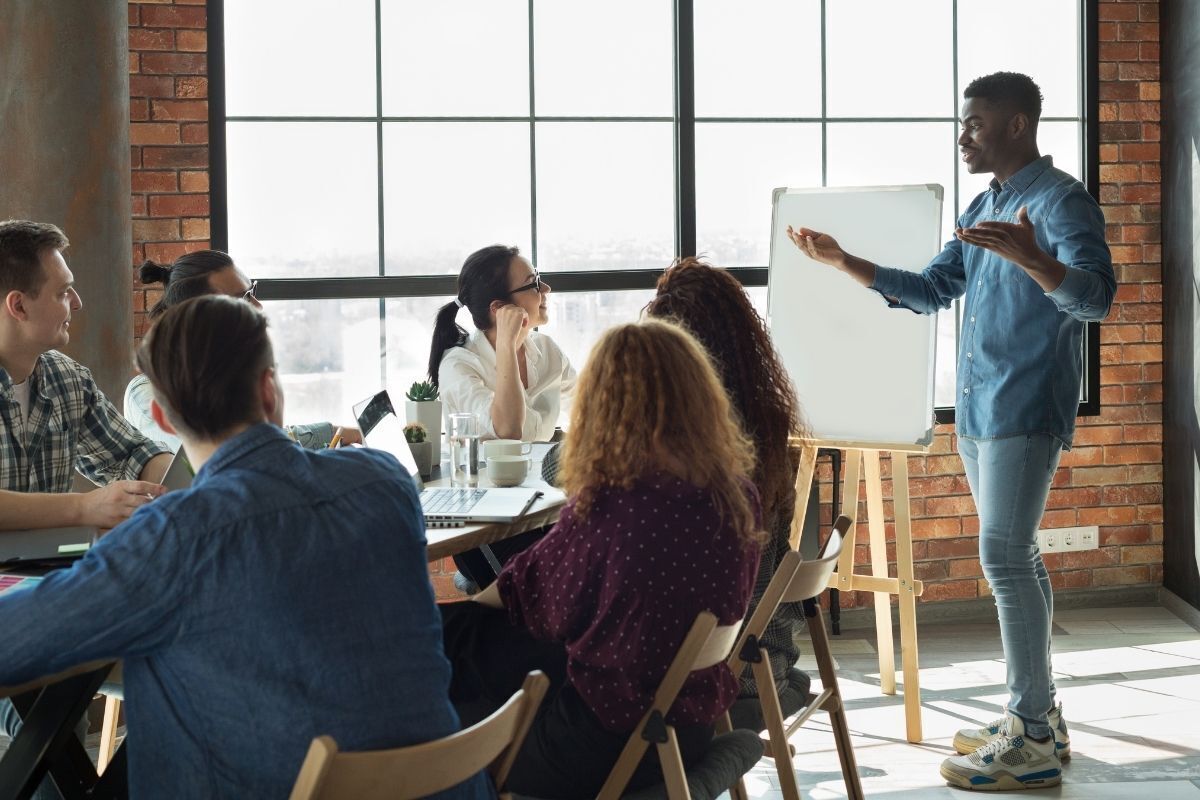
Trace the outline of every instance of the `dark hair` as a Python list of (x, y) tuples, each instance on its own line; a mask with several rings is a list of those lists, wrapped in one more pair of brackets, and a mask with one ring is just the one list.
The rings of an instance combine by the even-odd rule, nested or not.
[(232, 266), (234, 261), (227, 253), (216, 250), (201, 250), (181, 255), (168, 268), (148, 259), (139, 268), (139, 279), (144, 284), (162, 283), (165, 287), (164, 295), (149, 312), (150, 319), (155, 319), (163, 314), (170, 307), (189, 299), (214, 293), (208, 281), (210, 274)]
[(777, 514), (792, 514), (794, 471), (788, 452), (788, 436), (806, 433), (799, 402), (766, 327), (740, 283), (728, 272), (690, 256), (673, 264), (657, 279), (657, 295), (645, 308), (649, 316), (674, 320), (697, 338), (708, 353), (748, 437), (754, 442), (756, 457), (753, 479), (759, 492), (768, 522)]
[(1042, 111), (1043, 96), (1039, 87), (1029, 76), (1019, 73), (1001, 71), (977, 78), (966, 87), (963, 93), (964, 99), (979, 98), (1012, 113), (1024, 113), (1029, 119), (1032, 128), (1036, 128)]
[(148, 331), (136, 353), (137, 366), (150, 380), (156, 398), (163, 406), (172, 425), (187, 434), (211, 441), (240, 424), (255, 421), (258, 382), (264, 370), (272, 366), (274, 359), (265, 315), (249, 304), (223, 295), (209, 295), (185, 301), (168, 309)]
[(466, 258), (458, 277), (456, 300), (441, 307), (436, 315), (428, 368), (430, 380), (438, 386), (438, 373), (445, 350), (466, 343), (468, 334), (455, 320), (461, 304), (467, 308), (477, 329), (486, 330), (491, 327), (490, 304), (496, 300), (505, 300), (510, 294), (508, 287), (508, 271), (510, 263), (519, 255), (519, 249), (513, 246), (491, 245), (476, 251)]
[(7, 220), (0, 222), (0, 292), (19, 291), (36, 297), (46, 278), (40, 259), (42, 252), (49, 248), (59, 251), (69, 247), (69, 240), (56, 225), (22, 220)]

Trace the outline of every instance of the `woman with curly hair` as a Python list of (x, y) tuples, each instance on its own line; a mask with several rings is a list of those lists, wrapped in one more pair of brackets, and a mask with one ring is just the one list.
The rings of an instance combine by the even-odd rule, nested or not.
[[(790, 525), (796, 503), (794, 481), (797, 465), (789, 454), (788, 438), (805, 430), (800, 404), (766, 327), (743, 287), (729, 272), (688, 257), (669, 267), (658, 279), (656, 296), (646, 308), (647, 316), (672, 320), (692, 333), (706, 349), (722, 381), (728, 397), (754, 447), (755, 461), (752, 478), (761, 498), (766, 529), (770, 538), (764, 549), (750, 610), (757, 605), (789, 546)], [(783, 693), (788, 682), (788, 671), (800, 656), (793, 637), (804, 617), (798, 603), (780, 607), (763, 636), (779, 691)], [(741, 679), (743, 696), (758, 695), (748, 668)], [(807, 683), (806, 676), (797, 675), (791, 682)]]
[[(614, 327), (598, 341), (581, 376), (562, 459), (561, 478), (569, 498), (556, 526), (539, 542), (511, 559), (494, 584), (473, 600), (442, 606), (446, 651), (453, 665), (451, 696), (467, 723), (489, 713), (511, 696), (529, 669), (543, 669), (553, 684), (509, 777), (508, 788), (518, 794), (558, 798), (595, 797), (699, 612), (711, 611), (722, 625), (738, 624), (744, 618), (757, 570), (762, 533), (758, 497), (751, 480), (755, 456), (709, 360), (695, 339), (681, 328), (658, 320)], [(707, 748), (714, 720), (730, 706), (738, 692), (737, 680), (725, 663), (689, 675), (667, 720), (676, 727), (685, 764), (697, 762)], [(661, 780), (652, 750), (629, 786), (635, 789)]]

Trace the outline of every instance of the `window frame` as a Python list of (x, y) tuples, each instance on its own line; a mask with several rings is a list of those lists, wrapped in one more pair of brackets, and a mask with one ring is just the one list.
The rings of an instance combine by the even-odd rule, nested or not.
[[(526, 116), (399, 117), (382, 114), (382, 55), (381, 0), (375, 0), (376, 116), (370, 117), (307, 116), (271, 117), (227, 115), (225, 93), (224, 0), (209, 0), (207, 10), (209, 97), (210, 204), (211, 246), (228, 251), (227, 121), (274, 121), (375, 122), (378, 153), (383, 151), (383, 124), (395, 122), (469, 122), (528, 121), (530, 125), (532, 242), (537, 254), (536, 123), (563, 121), (672, 122), (674, 127), (675, 222), (675, 257), (696, 254), (696, 134), (694, 49), (694, 0), (674, 0), (674, 117), (557, 117), (537, 115), (533, 97), (534, 41), (534, 0), (528, 0), (530, 87), (530, 113)], [(381, 315), (385, 314), (384, 300), (393, 298), (454, 295), (456, 275), (393, 276), (385, 273), (384, 178), (382, 159), (378, 159), (379, 275), (342, 278), (261, 279), (258, 292), (259, 300), (379, 299)], [(1099, 0), (1078, 0), (1080, 16), (1082, 182), (1093, 197), (1099, 200)], [(542, 272), (557, 292), (597, 292), (652, 289), (662, 269)], [(830, 122), (947, 122), (950, 117), (830, 117), (827, 113), (826, 0), (821, 0), (821, 116), (817, 118), (702, 117), (699, 122), (820, 122), (822, 130), (822, 184), (827, 180), (827, 127)], [(1083, 395), (1078, 412), (1081, 417), (1100, 414), (1100, 347), (1099, 322), (1090, 322), (1085, 325)], [(746, 287), (767, 287), (768, 267), (734, 267), (728, 270)], [(954, 37), (953, 46), (956, 91), (960, 90), (957, 72), (957, 0), (952, 0)], [(936, 423), (954, 424), (954, 407), (935, 407)], [(959, 201), (959, 174), (956, 168), (953, 187), (946, 187), (957, 208)], [(956, 343), (959, 325), (956, 300)], [(1073, 118), (1045, 117), (1047, 121)]]

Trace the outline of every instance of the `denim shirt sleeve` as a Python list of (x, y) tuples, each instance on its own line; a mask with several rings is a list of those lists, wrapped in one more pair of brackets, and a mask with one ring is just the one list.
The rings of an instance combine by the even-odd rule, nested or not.
[(1047, 252), (1066, 267), (1066, 274), (1060, 286), (1046, 294), (1060, 310), (1081, 321), (1099, 321), (1108, 315), (1115, 295), (1116, 283), (1109, 249), (1104, 239), (1105, 224), (1100, 208), (1091, 196), (1081, 191), (1068, 191), (1044, 219)]
[(889, 306), (895, 308), (902, 307), (921, 314), (930, 314), (950, 307), (954, 299), (963, 295), (966, 284), (965, 271), (961, 241), (955, 238), (945, 244), (941, 252), (918, 274), (902, 269), (877, 266), (874, 283), (870, 288), (887, 298), (896, 298), (898, 302), (888, 301)]
[(33, 588), (0, 596), (0, 639), (5, 645), (5, 656), (0, 661), (0, 684), (15, 684), (58, 672), (78, 664), (121, 655), (136, 655), (175, 638), (182, 624), (181, 599), (188, 594), (192, 580), (179, 568), (194, 563), (178, 553), (180, 538), (153, 521), (156, 515), (147, 507), (113, 530), (71, 568), (52, 572)]

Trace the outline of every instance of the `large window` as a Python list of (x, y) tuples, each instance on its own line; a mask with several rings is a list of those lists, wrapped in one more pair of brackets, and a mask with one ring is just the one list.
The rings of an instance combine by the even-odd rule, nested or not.
[[(840, 186), (938, 182), (947, 189), (942, 238), (985, 181), (962, 170), (955, 145), (962, 88), (974, 77), (1004, 68), (1026, 72), (1041, 84), (1046, 100), (1039, 140), (1058, 165), (1096, 187), (1095, 101), (1094, 0), (1014, 0), (1001, 4), (954, 0), (615, 0), (600, 4), (578, 0), (343, 0), (335, 13), (314, 0), (210, 1), (214, 246), (227, 248), (254, 278), (273, 322), (292, 417), (345, 419), (349, 405), (384, 384), (398, 390), (424, 375), (434, 310), (454, 293), (454, 277), (467, 253), (495, 242), (521, 246), (554, 288), (549, 332), (579, 365), (604, 327), (637, 317), (658, 274), (675, 256), (699, 253), (734, 271), (765, 309), (771, 190), (779, 186)], [(939, 318), (938, 404), (953, 406), (957, 314), (948, 310)], [(1098, 409), (1098, 341), (1090, 329), (1084, 411)]]

